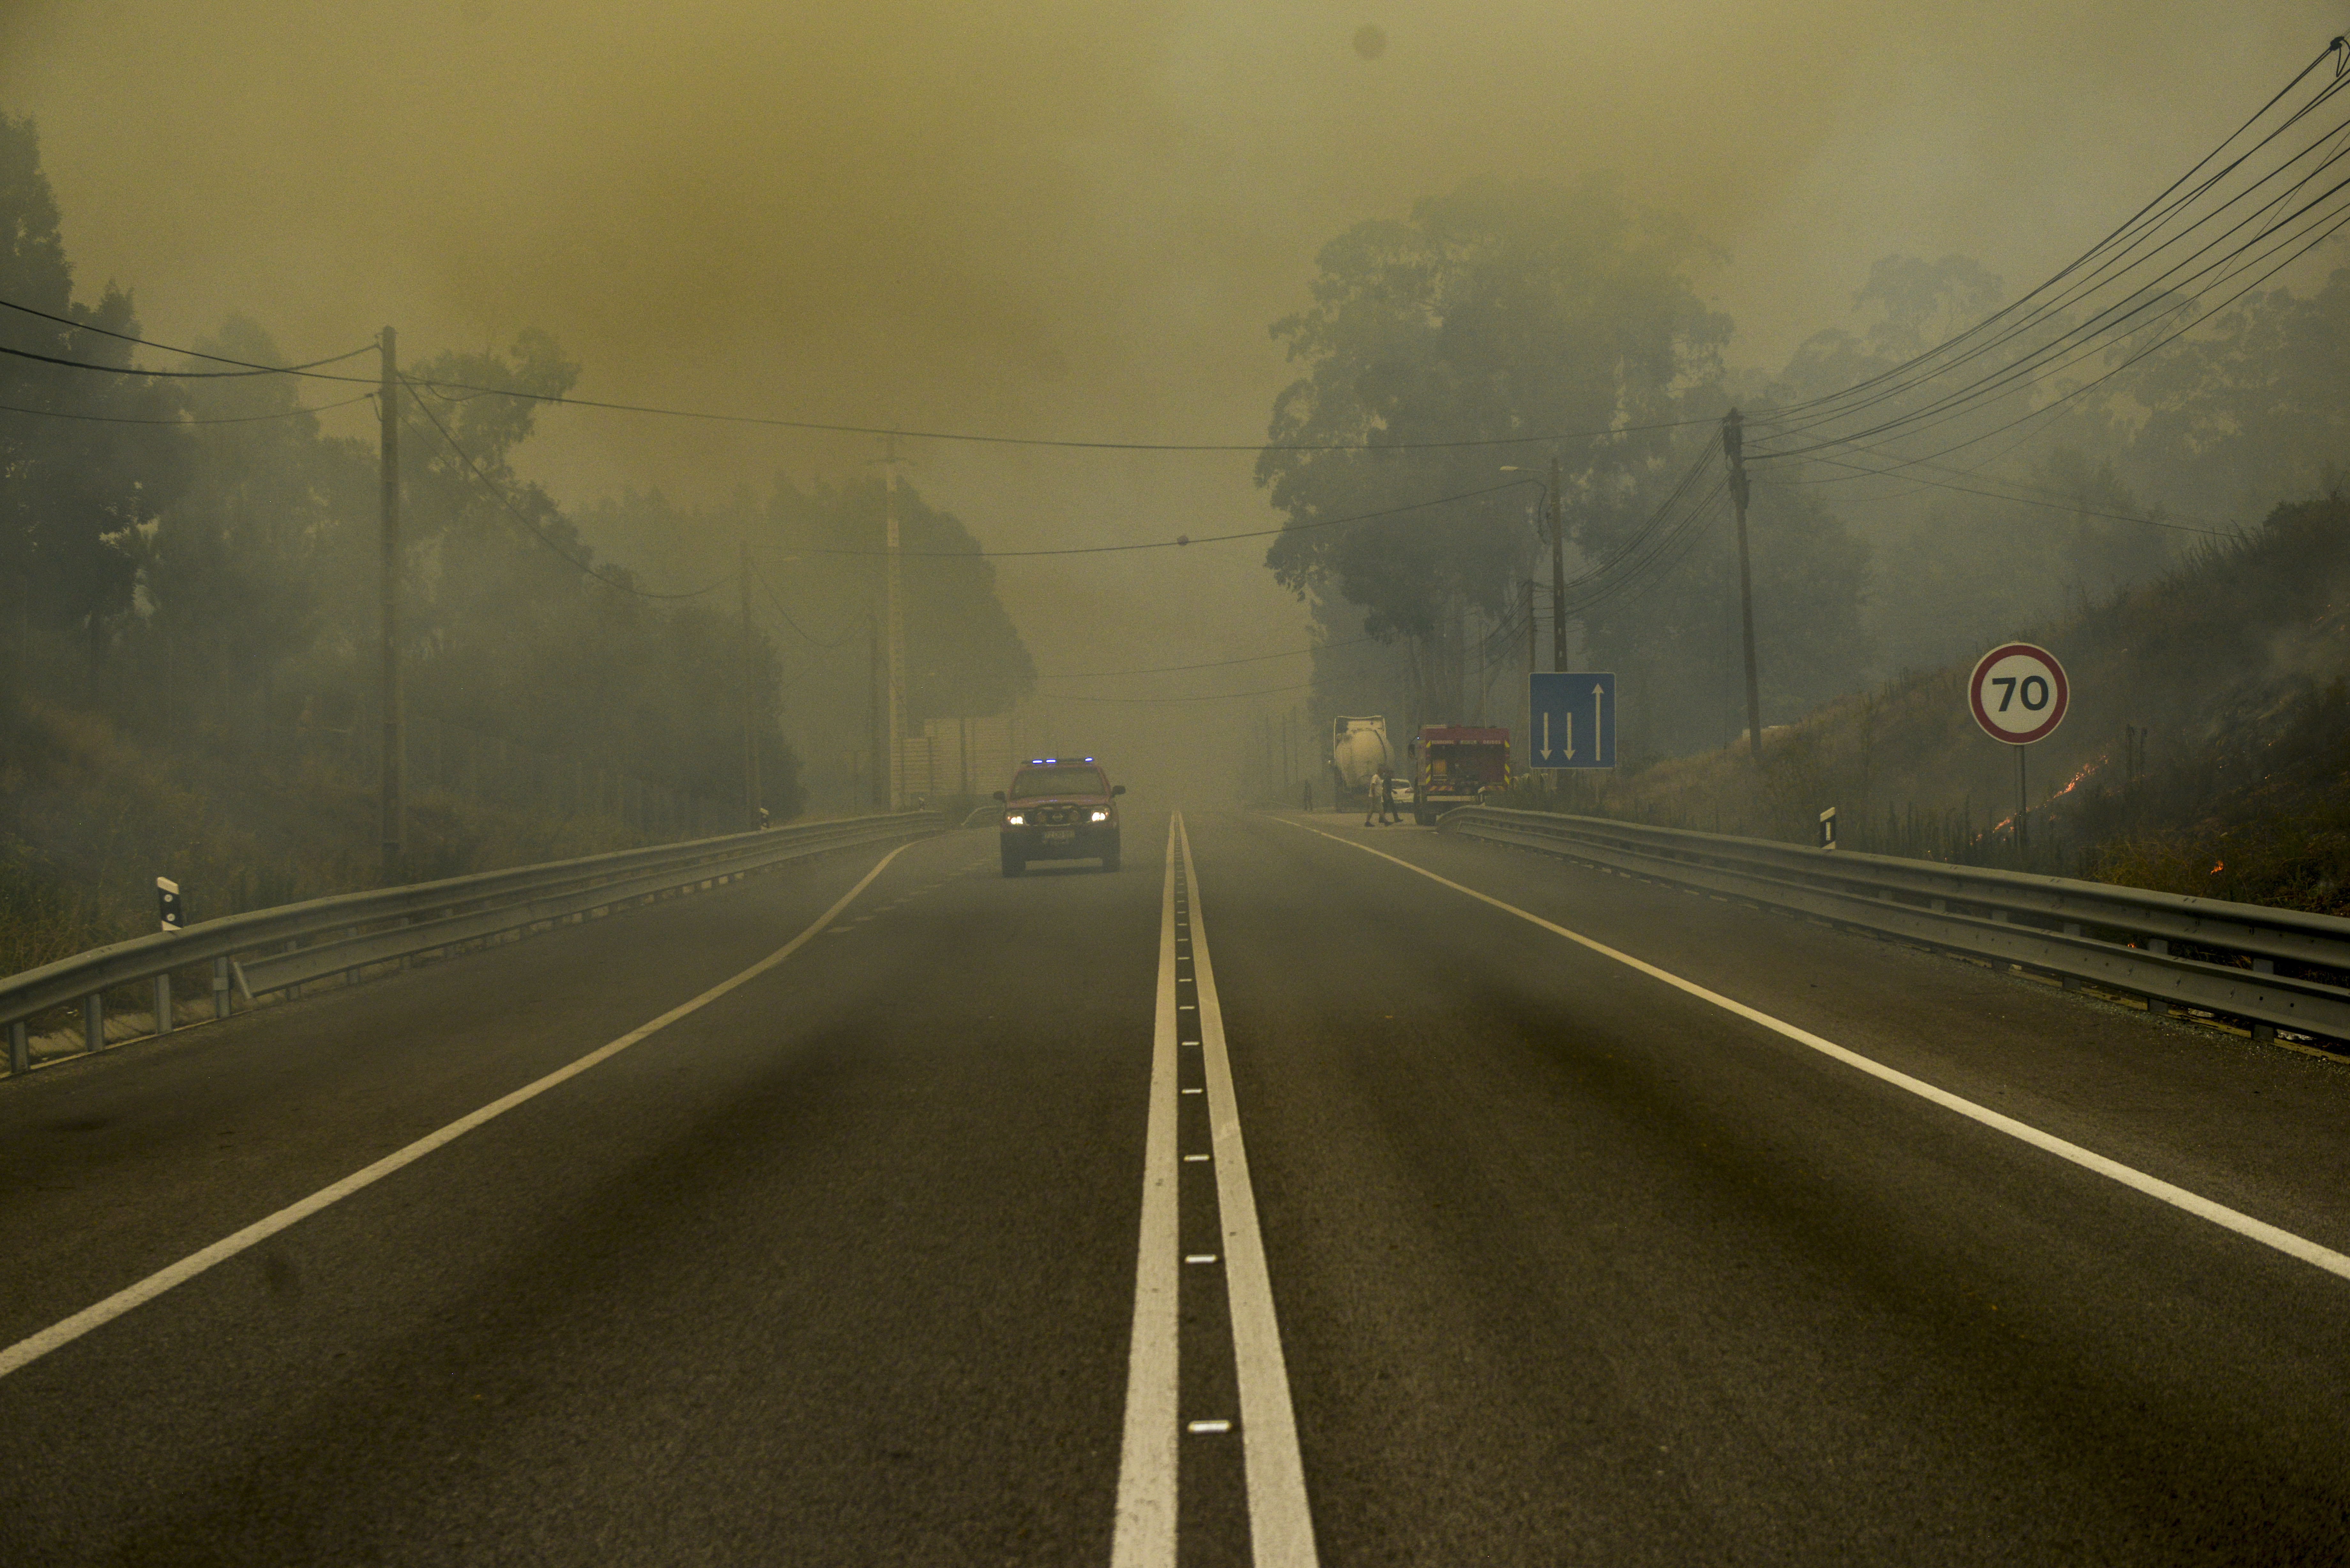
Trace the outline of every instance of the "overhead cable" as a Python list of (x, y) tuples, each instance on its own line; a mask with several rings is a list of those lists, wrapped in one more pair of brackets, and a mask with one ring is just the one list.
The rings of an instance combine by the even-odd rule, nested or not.
[(463, 462), (470, 474), (545, 547), (582, 574), (608, 587), (648, 600), (674, 601), (701, 597), (735, 579), (733, 573), (704, 587), (682, 593), (660, 593), (642, 589), (608, 576), (568, 552), (514, 503), (502, 487), (488, 476), (430, 410), (420, 401), (414, 405)]
[[(2158, 337), (2092, 383), (2096, 385), (2193, 328), (2193, 320), (2164, 334), (2168, 320), (2202, 306), (2197, 296), (2259, 274), (2216, 307), (2222, 310), (2341, 227), (2350, 180), (2309, 193), (2350, 151), (2350, 121), (2332, 121), (2263, 171), (2251, 161), (2346, 88), (2341, 73), (2248, 148), (2211, 168), (2325, 58), (2350, 59), (2350, 47), (2338, 40), (2231, 136), (2136, 215), (2031, 293), (1930, 349), (1839, 391), (1752, 416), (1759, 429), (1748, 455), (1758, 462), (1803, 456), (1829, 443), (1930, 428), (2029, 388), (2092, 354), (2154, 331)], [(1899, 401), (1963, 366), (1997, 354), (2002, 360), (1963, 385), (1943, 390), (1920, 406)], [(2063, 313), (2117, 288), (2126, 289), (2078, 321), (2063, 320)], [(1825, 434), (1825, 426), (1887, 409), (1873, 425)], [(2242, 186), (2212, 204), (2205, 200), (2241, 176)], [(1824, 434), (1810, 445), (1788, 443), (1814, 431)], [(2025, 341), (2046, 325), (2054, 335)]]
[(0, 411), (81, 421), (157, 426), (203, 426), (264, 422), (327, 411), (371, 400), (373, 393), (361, 393), (352, 397), (317, 406), (299, 406), (265, 414), (235, 416), (174, 418), (149, 418), (88, 413), (0, 404)]
[[(166, 344), (61, 316), (0, 297), (0, 306), (75, 329), (165, 352), (267, 373), (297, 373), (337, 363), (379, 348), (373, 341), (341, 354), (293, 366), (271, 366)], [(150, 375), (157, 372), (133, 372)]]
[(902, 559), (991, 559), (1105, 554), (1183, 548), (1193, 545), (1244, 540), (1375, 520), (1485, 496), (1542, 482), (1531, 480), (1513, 480), (1500, 484), (1376, 511), (1262, 529), (1196, 537), (1179, 535), (1174, 539), (1118, 545), (1005, 550), (889, 551), (885, 548), (768, 547), (763, 552), (794, 556), (809, 555), (852, 557), (881, 557), (894, 554)]
[(1381, 641), (1378, 638), (1365, 637), (1283, 652), (1191, 664), (1101, 671), (1040, 674), (1039, 680), (1085, 680), (1194, 670), (1306, 656)]
[(856, 635), (858, 628), (853, 618), (849, 628), (839, 637), (828, 641), (816, 638), (801, 628), (783, 605), (779, 597), (762, 575), (753, 568), (752, 576), (767, 597), (779, 618), (800, 638), (819, 649), (828, 650), (841, 646)]
[[(2034, 289), (1942, 342), (1895, 366), (1836, 391), (1788, 406), (1778, 412), (1790, 415), (1817, 409), (1868, 393), (1901, 378), (1921, 379), (1928, 364), (2017, 317), (2042, 317), (2060, 306), (2041, 297), (2061, 288), (2068, 278), (2118, 246), (2137, 233), (2152, 229), (2197, 197), (2212, 189), (2258, 151), (2332, 96), (2343, 82), (2342, 66), (2350, 63), (2350, 43), (2338, 36), (2245, 122), (2149, 202)], [(2333, 81), (2268, 136), (2182, 195), (2182, 189), (2264, 118), (2314, 71), (2331, 57), (2338, 66)]]

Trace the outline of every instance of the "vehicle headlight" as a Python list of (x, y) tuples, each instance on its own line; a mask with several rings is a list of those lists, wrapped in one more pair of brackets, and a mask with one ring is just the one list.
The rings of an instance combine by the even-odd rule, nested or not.
[(1004, 820), (1007, 826), (1024, 826), (1024, 815), (1020, 813), (1008, 813)]
[(1105, 810), (1096, 810), (1091, 813), (1091, 822), (1099, 823), (1107, 821), (1109, 814)]

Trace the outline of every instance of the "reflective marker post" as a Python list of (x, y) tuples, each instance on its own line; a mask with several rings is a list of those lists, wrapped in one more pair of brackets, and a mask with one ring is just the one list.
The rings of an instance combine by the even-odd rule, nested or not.
[[(184, 928), (179, 884), (169, 878), (158, 876), (155, 882), (158, 889), (160, 929), (165, 932), (177, 932)], [(166, 971), (154, 976), (154, 1032), (158, 1036), (170, 1032), (173, 1026), (171, 974)]]

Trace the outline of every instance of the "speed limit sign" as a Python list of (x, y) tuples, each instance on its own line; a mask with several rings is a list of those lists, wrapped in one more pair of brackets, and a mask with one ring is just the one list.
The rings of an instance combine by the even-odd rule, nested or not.
[(2064, 718), (2068, 704), (2068, 686), (2063, 668), (2054, 656), (2038, 646), (2019, 642), (1999, 646), (1984, 655), (1975, 668), (1970, 685), (1970, 707), (1979, 725), (1994, 739), (2012, 745), (2026, 745), (2053, 733)]

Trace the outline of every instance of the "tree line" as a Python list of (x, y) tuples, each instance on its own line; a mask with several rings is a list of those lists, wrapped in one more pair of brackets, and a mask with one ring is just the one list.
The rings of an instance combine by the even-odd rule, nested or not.
[[(1846, 321), (1821, 327), (1775, 371), (1731, 363), (1733, 323), (1702, 298), (1700, 279), (1728, 259), (1682, 218), (1638, 206), (1612, 177), (1574, 182), (1479, 180), (1337, 235), (1318, 254), (1306, 307), (1272, 325), (1298, 375), (1274, 400), (1256, 477), (1286, 521), (1265, 566), (1309, 606), (1333, 651), (1316, 662), (1316, 713), (1409, 710), (1414, 722), (1509, 719), (1524, 666), (1529, 580), (1536, 583), (1542, 664), (1549, 665), (1548, 552), (1536, 496), (1556, 461), (1571, 576), (1622, 558), (1673, 488), (1720, 439), (1717, 421), (1735, 404), (1752, 421), (1879, 376), (1999, 306), (2005, 285), (1970, 257), (1887, 257), (1870, 269)], [(2350, 269), (2309, 292), (2257, 290), (2126, 373), (2100, 381), (2123, 350), (2035, 386), (2029, 397), (1953, 421), (1937, 446), (1992, 431), (2024, 410), (2028, 424), (1943, 463), (1875, 480), (1834, 451), (1755, 468), (1751, 525), (1764, 723), (1777, 723), (1904, 669), (1937, 667), (2158, 572), (2203, 530), (2249, 525), (2278, 503), (2335, 484), (2346, 417), (2336, 389), (2350, 350)], [(1577, 667), (1617, 670), (1625, 679), (1627, 756), (1676, 754), (1729, 742), (1743, 727), (1736, 560), (1722, 505), (1713, 524), (1622, 583), (1571, 594), (1567, 613)], [(1480, 490), (1485, 494), (1389, 517), (1334, 526), (1331, 520)]]
[[(375, 437), (331, 435), (309, 404), (371, 400), (367, 386), (275, 375), (176, 379), (132, 371), (140, 323), (130, 290), (110, 286), (91, 304), (78, 297), (33, 122), (0, 114), (0, 297), (42, 314), (0, 309), (0, 345), (45, 358), (0, 357), (0, 739), (21, 753), (41, 706), (96, 715), (159, 747), (289, 763), (319, 747), (364, 750), (377, 730), (380, 457)], [(634, 491), (566, 512), (514, 466), (545, 402), (571, 389), (581, 371), (547, 333), (525, 329), (502, 348), (436, 354), (403, 367), (401, 651), (410, 711), (546, 754), (569, 756), (746, 812), (746, 713), (763, 805), (782, 820), (808, 804), (807, 752), (832, 807), (861, 805), (873, 773), (872, 673), (881, 579), (880, 482), (804, 487), (779, 477), (769, 494), (696, 508)], [(969, 530), (903, 485), (898, 497), (907, 562), (910, 719), (1002, 712), (1035, 676)], [(233, 315), (192, 348), (252, 365), (288, 362), (262, 323)], [(370, 354), (336, 368), (364, 381), (377, 363)], [(192, 358), (168, 369), (214, 372), (230, 367)], [(747, 545), (756, 584), (736, 574)]]

